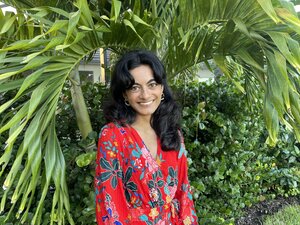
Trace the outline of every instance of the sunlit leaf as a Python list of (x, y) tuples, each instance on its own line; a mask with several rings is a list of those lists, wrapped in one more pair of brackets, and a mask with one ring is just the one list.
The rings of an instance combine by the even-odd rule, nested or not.
[(15, 21), (16, 20), (16, 16), (12, 16), (11, 18), (6, 21), (5, 22), (5, 23), (2, 27), (0, 31), (0, 34), (2, 34), (6, 32), (10, 29), (12, 25)]
[(270, 0), (257, 0), (258, 2), (268, 15), (277, 23), (281, 22), (280, 21), (280, 19), (278, 17), (272, 4), (272, 1)]

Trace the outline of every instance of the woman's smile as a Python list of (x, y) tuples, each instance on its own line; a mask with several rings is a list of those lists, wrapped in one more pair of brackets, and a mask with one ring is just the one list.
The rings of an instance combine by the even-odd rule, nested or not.
[(139, 104), (147, 106), (151, 104), (151, 102), (152, 104), (154, 100), (150, 100), (152, 101), (144, 102), (140, 102)]

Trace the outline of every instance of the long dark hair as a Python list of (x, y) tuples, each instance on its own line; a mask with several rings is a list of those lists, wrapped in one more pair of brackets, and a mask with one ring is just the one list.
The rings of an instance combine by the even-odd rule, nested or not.
[(175, 101), (171, 91), (168, 85), (165, 70), (163, 64), (155, 54), (149, 51), (143, 50), (133, 50), (122, 55), (115, 65), (112, 75), (110, 87), (111, 99), (109, 105), (104, 106), (104, 115), (108, 122), (117, 122), (122, 124), (120, 125), (131, 124), (135, 121), (136, 113), (130, 106), (125, 105), (123, 94), (125, 91), (132, 87), (135, 82), (129, 71), (141, 65), (148, 65), (153, 70), (154, 78), (156, 82), (163, 85), (164, 100), (161, 103), (157, 109), (153, 114), (151, 120), (151, 125), (160, 139), (162, 148), (164, 150), (179, 150), (181, 138), (179, 134), (181, 114), (178, 106)]

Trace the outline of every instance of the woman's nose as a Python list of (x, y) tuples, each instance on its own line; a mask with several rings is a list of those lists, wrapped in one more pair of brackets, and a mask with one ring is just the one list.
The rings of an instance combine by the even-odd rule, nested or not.
[(145, 98), (149, 96), (149, 89), (147, 87), (143, 87), (141, 90), (141, 92), (140, 96), (144, 98)]

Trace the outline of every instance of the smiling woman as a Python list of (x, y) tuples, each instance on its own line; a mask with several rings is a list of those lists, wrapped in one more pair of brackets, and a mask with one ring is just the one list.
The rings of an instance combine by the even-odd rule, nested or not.
[(162, 97), (163, 93), (163, 86), (155, 81), (152, 69), (147, 65), (142, 65), (130, 70), (130, 73), (135, 81), (135, 84), (131, 86), (128, 90), (126, 90), (124, 94), (124, 98), (128, 106), (132, 107), (136, 113), (135, 122), (133, 123), (139, 123), (139, 120), (145, 119), (150, 121), (152, 115), (156, 110), (161, 102)]
[(146, 51), (132, 51), (123, 55), (116, 65), (111, 82), (111, 90), (112, 100), (110, 105), (106, 107), (105, 115), (109, 123), (102, 128), (98, 142), (97, 163), (95, 180), (96, 198), (96, 215), (98, 224), (132, 224), (136, 225), (153, 224), (198, 224), (187, 175), (187, 156), (180, 130), (180, 112), (168, 86), (164, 67), (160, 61), (153, 53)]

